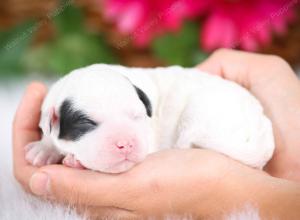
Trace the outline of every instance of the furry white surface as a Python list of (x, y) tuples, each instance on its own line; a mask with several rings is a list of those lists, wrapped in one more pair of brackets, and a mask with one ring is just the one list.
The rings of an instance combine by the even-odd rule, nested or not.
[(0, 135), (1, 133), (0, 142), (0, 215), (0, 220), (37, 220), (41, 219), (46, 220), (60, 219), (73, 220), (82, 220), (84, 218), (77, 215), (74, 210), (49, 203), (51, 202), (42, 201), (24, 192), (14, 178), (12, 172), (12, 151), (11, 134), (13, 117), (19, 101), (26, 86), (26, 82), (15, 84), (8, 83), (6, 85), (2, 82), (0, 86)]
[[(13, 83), (6, 83), (5, 86), (3, 82), (0, 85), (0, 135), (1, 133), (0, 142), (0, 220), (41, 220), (39, 219), (47, 220), (51, 220), (55, 219), (60, 220), (81, 220), (86, 219), (77, 215), (74, 210), (44, 201), (34, 197), (29, 194), (24, 192), (13, 176), (12, 171), (12, 144), (11, 140), (12, 132), (12, 123), (14, 114), (16, 110), (17, 106), (28, 83), (27, 82)], [(224, 218), (226, 219), (231, 220), (259, 220), (259, 215), (257, 211), (249, 206), (243, 210), (235, 212)], [(189, 217), (180, 217), (175, 218), (171, 216), (164, 218), (169, 220), (174, 219), (193, 219)]]

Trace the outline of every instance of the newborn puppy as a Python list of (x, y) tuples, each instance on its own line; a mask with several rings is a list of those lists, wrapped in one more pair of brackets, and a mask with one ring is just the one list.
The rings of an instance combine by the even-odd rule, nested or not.
[(99, 64), (73, 71), (53, 85), (43, 103), (40, 124), (43, 135), (41, 140), (30, 144), (26, 146), (26, 159), (35, 166), (58, 163), (64, 158), (64, 163), (73, 167), (82, 167), (103, 172), (114, 173), (124, 172), (145, 158), (148, 154), (162, 149), (199, 147), (213, 150), (224, 154), (253, 167), (262, 168), (272, 156), (274, 149), (274, 140), (271, 123), (265, 115), (259, 102), (245, 89), (234, 83), (213, 75), (206, 74), (195, 68), (183, 68), (176, 66), (164, 68), (130, 68), (119, 66)]

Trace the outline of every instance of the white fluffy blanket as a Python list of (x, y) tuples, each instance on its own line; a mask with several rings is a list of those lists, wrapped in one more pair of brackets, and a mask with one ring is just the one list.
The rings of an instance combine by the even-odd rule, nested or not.
[(26, 86), (26, 82), (15, 84), (1, 82), (0, 85), (0, 156), (0, 219), (3, 220), (53, 220), (55, 219), (60, 220), (64, 219), (69, 220), (77, 220), (84, 219), (77, 215), (74, 211), (67, 208), (52, 204), (48, 202), (42, 201), (24, 192), (17, 182), (15, 180), (12, 173), (12, 154), (11, 135), (13, 116), (19, 101)]

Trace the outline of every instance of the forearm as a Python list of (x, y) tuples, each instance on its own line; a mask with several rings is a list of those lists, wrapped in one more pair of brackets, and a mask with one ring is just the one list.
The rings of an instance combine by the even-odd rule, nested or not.
[(260, 192), (258, 198), (260, 197), (260, 201), (257, 202), (260, 203), (260, 214), (263, 219), (300, 219), (300, 185), (293, 182), (281, 179), (271, 177), (269, 182), (265, 185), (263, 191)]
[[(286, 65), (280, 69), (271, 71), (265, 74), (264, 80), (253, 82), (254, 85), (250, 90), (260, 101), (263, 105), (266, 113), (272, 122), (274, 131), (276, 147), (274, 155), (272, 159), (266, 167), (267, 171), (274, 176), (286, 178), (292, 180), (300, 181), (300, 160), (298, 159), (300, 155), (300, 141), (299, 137), (300, 131), (300, 82), (288, 65)], [(252, 78), (260, 78), (255, 76)]]
[(236, 203), (231, 206), (236, 207), (233, 211), (242, 211), (248, 208), (253, 212), (257, 211), (258, 216), (262, 219), (300, 219), (300, 187), (297, 183), (269, 176), (262, 174), (253, 174), (247, 177), (245, 176), (241, 178), (241, 182), (237, 181), (234, 181), (232, 190), (236, 191)]
[(272, 177), (261, 171), (249, 168), (245, 166), (235, 163), (231, 166), (230, 164), (222, 171), (223, 173), (215, 184), (214, 189), (210, 194), (211, 200), (208, 196), (208, 199), (203, 198), (199, 199), (198, 207), (195, 207), (196, 215), (204, 219), (211, 219), (222, 218), (226, 219), (229, 215), (233, 215), (246, 213), (253, 215), (257, 214), (262, 219), (300, 219), (300, 185), (294, 182)]
[[(271, 119), (276, 129), (280, 136), (280, 138), (285, 140), (284, 142), (279, 144), (292, 144), (296, 141), (300, 144), (299, 136), (300, 128), (300, 120), (299, 116), (300, 112), (300, 82), (296, 76), (293, 72), (287, 70), (287, 71), (274, 74), (270, 74), (266, 79), (250, 90), (262, 103), (267, 114)], [(291, 132), (291, 127), (293, 128), (294, 132)], [(272, 96), (272, 99), (269, 97)]]
[(270, 70), (270, 72), (266, 73), (263, 79), (259, 79), (258, 74), (264, 74), (260, 72), (255, 75), (254, 73), (252, 79), (253, 77), (252, 87), (250, 87), (250, 91), (258, 98), (263, 105), (266, 113), (272, 120), (273, 124), (275, 124), (278, 130), (280, 127), (280, 132), (285, 132), (289, 127), (294, 125), (295, 129), (300, 129), (299, 124), (294, 116), (300, 114), (300, 83), (296, 76), (290, 68), (289, 66), (285, 66), (278, 70)]

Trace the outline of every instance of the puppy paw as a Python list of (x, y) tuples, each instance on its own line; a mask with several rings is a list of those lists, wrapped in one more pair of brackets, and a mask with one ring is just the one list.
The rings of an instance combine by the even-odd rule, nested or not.
[(68, 155), (64, 158), (62, 163), (66, 166), (79, 169), (85, 169), (85, 167), (73, 156), (75, 155), (70, 154), (66, 154)]
[(42, 142), (38, 141), (37, 142), (33, 142), (25, 146), (25, 157), (27, 161), (33, 165), (38, 167), (51, 164), (56, 164), (60, 162), (62, 160), (63, 156), (62, 154), (58, 153), (56, 149), (55, 148), (44, 145)]

